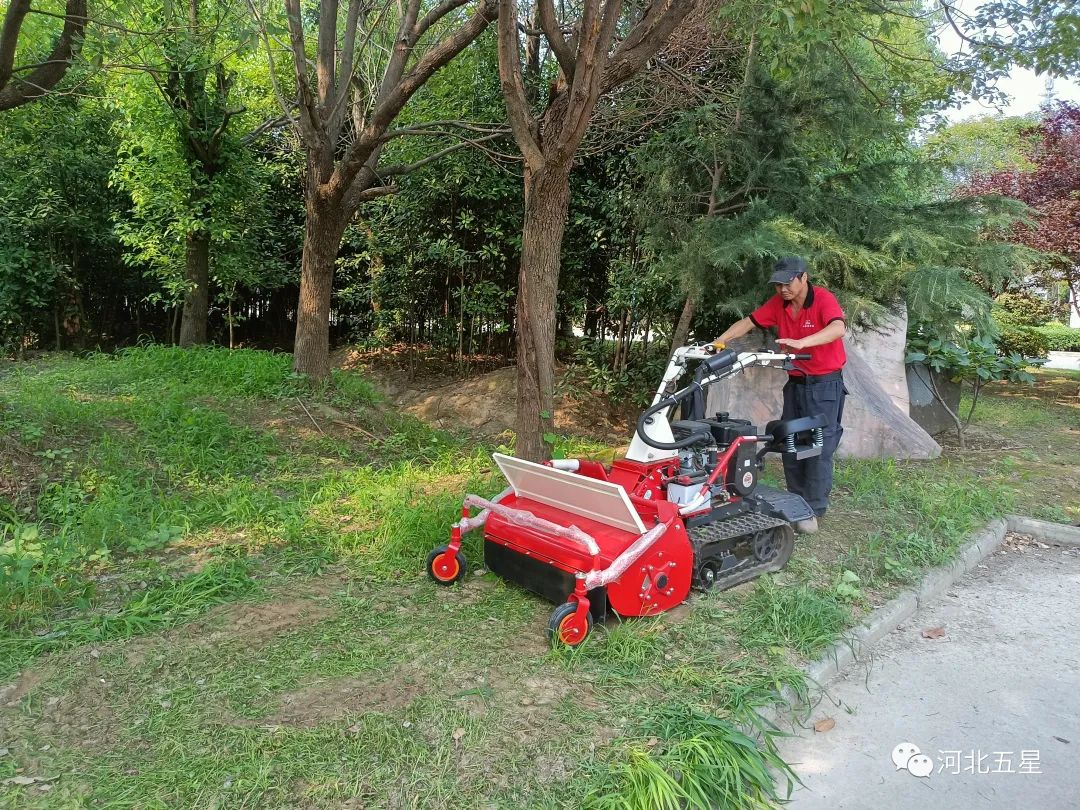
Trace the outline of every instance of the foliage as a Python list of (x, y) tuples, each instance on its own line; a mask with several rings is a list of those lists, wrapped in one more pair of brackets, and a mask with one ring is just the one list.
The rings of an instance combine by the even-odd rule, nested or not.
[(1051, 307), (1043, 300), (1029, 294), (1015, 293), (1003, 293), (994, 299), (995, 307), (994, 316), (999, 323), (1015, 326), (1039, 326), (1049, 321), (1051, 317)]
[[(970, 422), (983, 386), (989, 382), (1000, 381), (1031, 385), (1035, 380), (1027, 368), (1046, 362), (1037, 356), (1024, 356), (1017, 349), (1032, 349), (1045, 354), (1045, 340), (1031, 328), (1023, 327), (1003, 332), (1000, 345), (990, 338), (976, 335), (963, 337), (955, 341), (943, 339), (925, 326), (917, 326), (908, 336), (906, 363), (923, 364), (934, 372), (943, 373), (962, 386), (967, 385), (971, 391), (970, 409), (963, 419), (949, 408), (937, 388), (932, 374), (927, 381), (936, 398), (954, 421), (960, 443), (964, 446), (964, 429)], [(1006, 343), (1006, 337), (1012, 340), (1012, 344)]]
[(1075, 192), (1080, 186), (1080, 106), (1063, 101), (1044, 110), (1043, 119), (1024, 133), (1031, 143), (1028, 165), (1014, 166), (975, 177), (961, 192), (968, 194), (995, 194), (1018, 200), (1031, 207), (1034, 218), (999, 231), (1002, 236), (1044, 254), (1034, 281), (1049, 292), (1062, 285), (1073, 292), (1073, 300), (1080, 298), (1080, 225), (1080, 199)]
[[(736, 113), (703, 108), (686, 113), (674, 125), (656, 133), (640, 154), (642, 172), (650, 180), (641, 203), (641, 219), (659, 256), (701, 305), (698, 326), (713, 335), (761, 302), (761, 285), (775, 256), (798, 252), (810, 258), (812, 280), (836, 290), (851, 320), (871, 319), (903, 295), (914, 319), (949, 325), (963, 312), (987, 325), (990, 300), (976, 281), (986, 277), (996, 289), (1023, 272), (1030, 258), (1026, 253), (982, 236), (987, 227), (1011, 227), (1024, 206), (989, 198), (973, 201), (934, 198), (941, 181), (940, 169), (911, 144), (924, 115), (948, 98), (954, 89), (934, 76), (912, 73), (910, 60), (893, 58), (876, 41), (931, 61), (936, 55), (913, 20), (897, 25), (851, 7), (841, 19), (807, 29), (801, 48), (783, 48), (769, 36), (757, 54), (747, 54), (746, 76)], [(832, 24), (845, 27), (852, 39), (842, 52), (820, 34)]]
[(1036, 331), (1045, 339), (1048, 350), (1053, 351), (1080, 352), (1080, 329), (1068, 327), (1062, 324), (1052, 323), (1036, 328)]
[(998, 350), (1006, 355), (1017, 355), (1028, 359), (1039, 358), (1045, 358), (1049, 347), (1048, 341), (1042, 333), (1033, 327), (1023, 326), (1016, 327), (1004, 325), (1001, 330), (997, 343)]
[(649, 348), (647, 356), (634, 345), (630, 350), (631, 361), (623, 368), (613, 367), (612, 358), (618, 347), (612, 342), (585, 339), (575, 344), (572, 361), (568, 365), (564, 384), (571, 389), (603, 394), (611, 401), (617, 403), (625, 402), (642, 407), (650, 402), (667, 363), (669, 346), (664, 342), (658, 340)]
[(280, 286), (286, 269), (271, 249), (275, 241), (267, 201), (276, 171), (243, 141), (243, 128), (252, 129), (273, 112), (262, 63), (244, 49), (252, 36), (247, 16), (230, 5), (206, 0), (186, 8), (167, 5), (161, 10), (162, 36), (138, 41), (138, 54), (147, 71), (124, 76), (113, 89), (112, 98), (123, 117), (116, 129), (121, 151), (111, 180), (132, 197), (132, 212), (118, 220), (117, 231), (129, 251), (126, 261), (135, 268), (146, 267), (159, 278), (162, 292), (154, 297), (170, 306), (183, 300), (200, 273), (191, 246), (195, 239), (208, 244), (210, 278), (197, 283), (212, 283), (222, 302), (233, 299), (238, 287), (252, 289)]
[(935, 132), (927, 139), (923, 149), (928, 158), (937, 162), (942, 166), (949, 187), (963, 186), (978, 177), (1009, 170), (1027, 170), (1034, 167), (1030, 161), (1034, 138), (1032, 126), (1036, 123), (1034, 116), (1018, 117), (985, 116), (974, 120), (959, 122)]
[(116, 299), (139, 294), (140, 283), (116, 275), (120, 250), (111, 228), (110, 217), (122, 207), (123, 199), (107, 187), (109, 173), (116, 160), (115, 145), (109, 135), (114, 116), (104, 103), (55, 95), (0, 115), (0, 242), (0, 354), (40, 341), (78, 347), (96, 330), (111, 328), (106, 313), (115, 307)]

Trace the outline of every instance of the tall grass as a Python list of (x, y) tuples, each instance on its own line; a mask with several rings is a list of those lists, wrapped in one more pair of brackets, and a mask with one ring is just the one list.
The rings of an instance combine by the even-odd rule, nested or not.
[[(359, 376), (337, 372), (327, 384), (314, 388), (292, 372), (289, 355), (243, 350), (142, 346), (111, 355), (53, 359), (17, 370), (0, 378), (0, 427), (15, 441), (20, 460), (31, 459), (37, 474), (0, 512), (0, 633), (14, 634), (20, 649), (44, 650), (49, 644), (25, 640), (62, 632), (75, 639), (72, 629), (56, 630), (71, 611), (91, 611), (100, 600), (100, 577), (124, 558), (162, 552), (174, 546), (239, 548), (248, 553), (285, 548), (308, 551), (306, 567), (324, 565), (328, 555), (348, 555), (367, 576), (419, 576), (426, 551), (441, 541), (467, 487), (485, 489), (487, 463), (482, 453), (461, 453), (459, 441), (403, 416), (376, 411), (374, 389)], [(370, 428), (362, 446), (313, 432), (305, 413), (298, 431), (279, 435), (259, 415), (265, 412), (280, 422), (300, 397), (321, 403)], [(205, 578), (195, 578), (192, 587), (212, 584)], [(153, 626), (140, 620), (132, 628)]]
[[(681, 810), (685, 808), (724, 808), (732, 810), (767, 810), (787, 798), (798, 778), (779, 754), (775, 744), (776, 730), (762, 727), (748, 715), (741, 715), (742, 724), (708, 715), (690, 707), (671, 705), (660, 709), (644, 731), (655, 735), (656, 747), (633, 745), (625, 750), (623, 761), (614, 765), (612, 778), (617, 788), (597, 797), (591, 806), (605, 810)], [(745, 732), (739, 725), (757, 725), (761, 733), (756, 739)], [(784, 795), (777, 789), (774, 774), (787, 784)]]

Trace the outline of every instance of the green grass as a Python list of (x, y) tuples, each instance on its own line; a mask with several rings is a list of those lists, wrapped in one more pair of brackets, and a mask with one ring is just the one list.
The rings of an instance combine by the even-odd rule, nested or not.
[[(486, 574), (446, 590), (427, 582), (421, 568), (428, 549), (442, 542), (467, 490), (489, 495), (500, 489), (486, 448), (383, 409), (366, 380), (346, 373), (314, 391), (292, 373), (286, 355), (145, 347), (110, 356), (44, 360), (0, 377), (0, 509), (0, 685), (17, 684), (1, 701), (0, 782), (15, 775), (60, 776), (50, 791), (0, 786), (0, 806), (459, 807), (770, 807), (782, 799), (793, 776), (777, 755), (775, 729), (755, 729), (749, 709), (773, 704), (784, 687), (810, 699), (799, 662), (836, 640), (860, 614), (927, 567), (949, 560), (966, 535), (994, 516), (1039, 505), (1077, 520), (1075, 409), (1011, 390), (989, 390), (976, 411), (976, 427), (997, 432), (1007, 452), (974, 451), (922, 463), (844, 462), (837, 466), (835, 498), (820, 535), (802, 539), (783, 573), (729, 593), (694, 598), (688, 608), (657, 619), (610, 621), (580, 651), (548, 650), (544, 632), (551, 606)], [(610, 449), (563, 436), (558, 445), (567, 456), (610, 454)], [(483, 567), (478, 534), (464, 545), (473, 570)], [(1056, 400), (1072, 378), (1044, 375)]]

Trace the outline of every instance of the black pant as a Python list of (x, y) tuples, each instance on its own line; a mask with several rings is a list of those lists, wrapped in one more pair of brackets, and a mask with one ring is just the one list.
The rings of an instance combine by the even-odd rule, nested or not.
[(790, 381), (783, 388), (784, 403), (782, 419), (786, 420), (823, 414), (827, 421), (824, 431), (824, 446), (820, 455), (800, 461), (783, 457), (785, 476), (788, 490), (803, 497), (818, 516), (825, 515), (833, 478), (833, 456), (843, 434), (841, 423), (847, 391), (841, 378), (820, 381), (810, 381), (800, 384)]

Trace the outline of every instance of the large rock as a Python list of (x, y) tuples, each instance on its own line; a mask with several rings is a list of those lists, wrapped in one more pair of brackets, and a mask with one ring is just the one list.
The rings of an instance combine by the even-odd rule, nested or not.
[(961, 387), (959, 383), (951, 381), (945, 374), (933, 372), (922, 363), (907, 366), (907, 377), (910, 396), (909, 415), (932, 436), (936, 436), (944, 432), (955, 429), (955, 423), (931, 386), (931, 382), (953, 413), (958, 413), (961, 396)]
[(905, 356), (908, 320), (906, 307), (901, 307), (896, 311), (889, 314), (876, 325), (862, 329), (853, 330), (846, 345), (858, 349), (864, 359), (872, 358), (875, 377), (880, 386), (901, 411), (909, 415), (909, 391), (905, 365)]
[[(849, 392), (842, 421), (845, 432), (838, 450), (841, 457), (916, 459), (936, 458), (941, 452), (940, 446), (892, 400), (880, 384), (878, 369), (895, 365), (896, 356), (865, 358), (859, 348), (848, 341), (846, 345), (848, 361), (844, 371), (845, 385)], [(786, 373), (776, 369), (753, 368), (726, 382), (709, 388), (707, 414), (726, 411), (734, 417), (747, 418), (759, 426), (780, 417), (782, 410), (782, 388), (786, 381)], [(747, 350), (767, 345), (767, 335), (755, 329), (748, 337), (731, 345), (737, 350)], [(899, 344), (899, 364), (903, 369), (903, 345)]]

